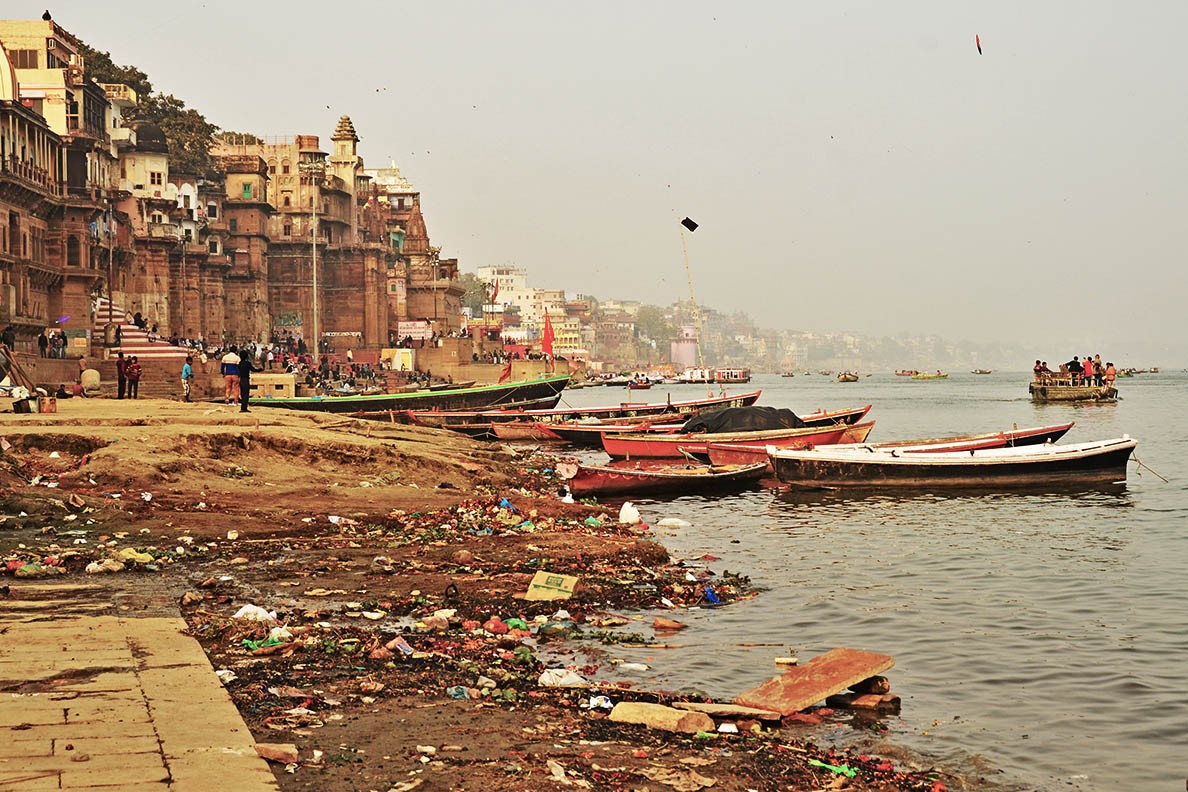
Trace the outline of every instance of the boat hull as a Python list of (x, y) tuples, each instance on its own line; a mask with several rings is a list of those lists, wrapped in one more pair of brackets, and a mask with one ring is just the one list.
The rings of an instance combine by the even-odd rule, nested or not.
[(805, 486), (914, 488), (947, 487), (990, 490), (1091, 482), (1106, 483), (1125, 479), (1127, 463), (1137, 443), (1122, 437), (1116, 440), (1060, 446), (1052, 445), (925, 454), (908, 454), (886, 451), (815, 449), (811, 451), (773, 451), (769, 456), (776, 476), (782, 482)]
[(471, 410), (497, 407), (502, 404), (531, 402), (556, 404), (569, 380), (568, 375), (513, 383), (466, 388), (359, 396), (321, 397), (261, 398), (252, 401), (252, 406), (359, 415), (363, 417), (386, 418), (389, 410)]
[(855, 438), (863, 430), (869, 433), (874, 421), (853, 426), (848, 424), (794, 429), (712, 433), (686, 433), (670, 435), (603, 435), (603, 448), (614, 459), (681, 459), (689, 456), (708, 457), (708, 444), (715, 443), (742, 444), (758, 448), (770, 445), (783, 448), (798, 448), (842, 442), (843, 438)]
[(766, 462), (747, 465), (718, 467), (696, 466), (668, 466), (661, 468), (635, 468), (604, 466), (579, 466), (577, 474), (567, 482), (572, 494), (579, 497), (595, 495), (694, 494), (731, 488), (741, 488), (763, 477), (767, 471)]
[(1118, 390), (1108, 386), (1100, 386), (1049, 385), (1032, 381), (1029, 385), (1029, 393), (1033, 401), (1042, 402), (1107, 402), (1118, 401)]

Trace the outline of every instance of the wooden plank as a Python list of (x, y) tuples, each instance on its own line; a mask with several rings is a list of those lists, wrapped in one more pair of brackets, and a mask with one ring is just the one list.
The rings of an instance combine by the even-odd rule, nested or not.
[(735, 704), (694, 702), (674, 702), (672, 706), (678, 709), (702, 712), (712, 717), (723, 718), (750, 718), (767, 721), (780, 719), (781, 714), (772, 710), (748, 707)]
[(845, 648), (835, 648), (799, 666), (789, 668), (786, 672), (770, 679), (736, 697), (733, 702), (739, 705), (772, 710), (786, 716), (804, 709), (863, 680), (887, 670), (894, 665), (894, 659), (886, 655)]

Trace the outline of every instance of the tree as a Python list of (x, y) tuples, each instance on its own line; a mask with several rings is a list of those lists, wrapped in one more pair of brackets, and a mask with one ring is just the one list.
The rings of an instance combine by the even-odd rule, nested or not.
[(459, 281), (465, 290), (461, 300), (462, 306), (471, 308), (473, 318), (482, 318), (483, 306), (488, 303), (489, 285), (478, 278), (476, 274), (467, 272), (460, 276)]
[(666, 317), (664, 309), (653, 305), (641, 305), (635, 318), (635, 323), (639, 335), (653, 341), (667, 342), (675, 338), (676, 330)]
[(220, 127), (207, 121), (201, 113), (186, 106), (183, 101), (170, 94), (154, 93), (152, 83), (144, 72), (133, 66), (116, 65), (108, 52), (97, 50), (80, 41), (80, 50), (85, 60), (87, 76), (97, 82), (127, 85), (137, 93), (138, 105), (127, 114), (129, 120), (146, 120), (158, 125), (165, 135), (168, 143), (171, 167), (183, 172), (202, 175), (212, 170), (213, 164), (210, 152), (214, 134)]

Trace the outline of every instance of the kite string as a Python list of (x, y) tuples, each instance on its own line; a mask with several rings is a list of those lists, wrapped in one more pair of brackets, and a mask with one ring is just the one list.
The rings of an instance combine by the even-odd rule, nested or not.
[(705, 379), (708, 394), (712, 397), (713, 391), (708, 372), (705, 368), (702, 351), (701, 340), (702, 331), (699, 311), (695, 300), (688, 256), (684, 224), (679, 225), (684, 264), (686, 272), (694, 321), (695, 323), (698, 358), (698, 363), (702, 374)]

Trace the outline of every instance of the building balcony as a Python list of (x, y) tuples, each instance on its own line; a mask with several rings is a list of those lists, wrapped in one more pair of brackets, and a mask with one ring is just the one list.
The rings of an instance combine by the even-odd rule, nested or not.
[(66, 117), (66, 124), (69, 136), (78, 137), (89, 138), (100, 142), (106, 144), (110, 142), (110, 138), (105, 129), (86, 122), (76, 114), (68, 114)]
[(30, 163), (21, 162), (11, 155), (2, 155), (0, 159), (0, 173), (20, 180), (27, 186), (33, 187), (52, 195), (62, 195), (62, 184), (52, 177), (51, 173), (44, 168), (35, 166)]
[(135, 147), (137, 142), (135, 130), (128, 127), (118, 127), (112, 129), (110, 135), (112, 143), (120, 150), (125, 150)]
[(158, 239), (169, 240), (175, 242), (179, 240), (179, 230), (177, 224), (167, 223), (148, 223), (142, 236), (151, 239)]

